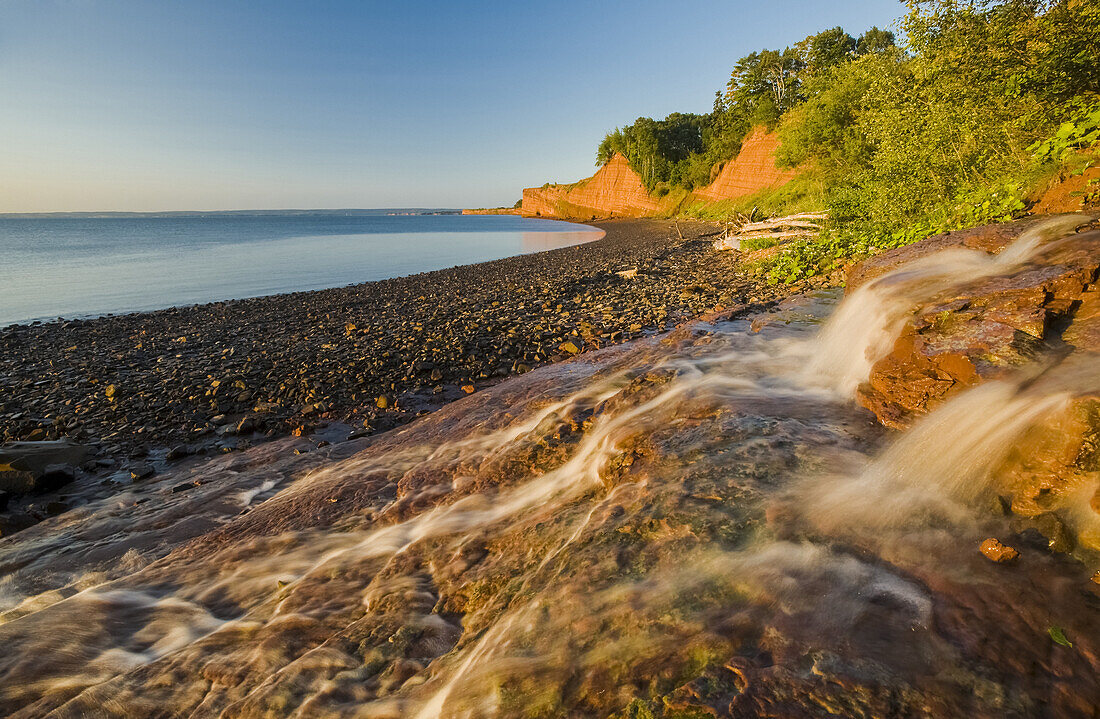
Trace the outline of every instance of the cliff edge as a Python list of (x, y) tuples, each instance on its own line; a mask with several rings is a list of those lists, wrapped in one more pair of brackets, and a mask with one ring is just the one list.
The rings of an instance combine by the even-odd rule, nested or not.
[(524, 215), (568, 218), (615, 217), (640, 217), (656, 214), (660, 208), (660, 202), (648, 193), (640, 177), (630, 166), (626, 158), (618, 153), (591, 177), (569, 185), (549, 185), (538, 188), (524, 188), (521, 209)]
[[(651, 195), (624, 155), (618, 153), (591, 177), (566, 185), (549, 185), (524, 189), (519, 213), (525, 216), (548, 217), (563, 219), (588, 219), (612, 217), (643, 217), (672, 213), (684, 196), (660, 198)], [(781, 186), (794, 177), (795, 171), (778, 169), (775, 162), (775, 152), (779, 144), (777, 136), (758, 126), (746, 137), (737, 156), (725, 164), (711, 184), (693, 193), (692, 197), (708, 201), (736, 199), (763, 190)]]

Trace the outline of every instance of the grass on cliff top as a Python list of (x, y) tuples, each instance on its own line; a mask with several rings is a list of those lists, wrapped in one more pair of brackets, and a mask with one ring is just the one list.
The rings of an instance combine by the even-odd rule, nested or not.
[(685, 202), (679, 212), (682, 217), (713, 221), (729, 221), (751, 216), (756, 219), (806, 212), (820, 211), (825, 205), (825, 185), (820, 174), (810, 169), (797, 175), (789, 182), (778, 188), (768, 188), (737, 199), (710, 202), (694, 197)]

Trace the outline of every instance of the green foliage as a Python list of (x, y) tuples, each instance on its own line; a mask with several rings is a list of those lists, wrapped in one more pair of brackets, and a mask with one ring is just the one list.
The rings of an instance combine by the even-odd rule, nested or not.
[(870, 87), (886, 73), (891, 72), (897, 64), (896, 58), (881, 53), (862, 57), (839, 67), (829, 68), (808, 82), (806, 88), (807, 100), (787, 116), (779, 128), (780, 146), (776, 160), (781, 166), (792, 167), (816, 161), (824, 167), (850, 170), (865, 166), (870, 158), (873, 148), (865, 132), (858, 124), (865, 97)]
[(879, 39), (881, 31), (868, 31), (861, 39), (870, 51), (809, 78), (802, 84), (803, 102), (784, 116), (779, 127), (781, 146), (777, 159), (786, 166), (813, 166), (825, 179), (825, 205), (837, 225), (881, 228), (888, 233), (912, 226), (951, 227), (986, 219), (1016, 216), (1024, 209), (1023, 197), (1039, 163), (1064, 160), (1067, 154), (1100, 140), (1100, 113), (1096, 101), (1100, 72), (1100, 4), (1075, 0), (1044, 2), (1025, 0), (980, 1), (926, 0), (909, 2), (909, 12), (901, 22), (908, 44), (901, 50)]
[(751, 116), (761, 109), (768, 115), (781, 113), (793, 106), (797, 99), (801, 72), (806, 68), (806, 61), (797, 48), (787, 48), (781, 51), (767, 49), (752, 53), (738, 60), (727, 84), (726, 99), (728, 104)]
[(720, 165), (736, 155), (744, 138), (752, 126), (776, 127), (782, 116), (805, 99), (804, 87), (819, 87), (823, 81), (818, 79), (856, 58), (889, 52), (894, 47), (894, 35), (874, 27), (856, 39), (839, 26), (808, 37), (793, 46), (782, 49), (764, 49), (748, 54), (737, 61), (724, 90), (717, 92), (712, 112), (704, 115), (674, 113), (662, 120), (640, 117), (631, 125), (616, 129), (606, 135), (597, 150), (597, 165), (607, 164), (617, 152), (625, 156), (650, 192), (665, 193), (665, 187), (689, 190), (704, 186), (713, 180)]
[(755, 218), (819, 210), (824, 204), (824, 194), (823, 176), (819, 173), (809, 170), (796, 175), (791, 181), (780, 187), (763, 190), (737, 199), (712, 202), (696, 201), (681, 208), (679, 213), (685, 216), (703, 220), (726, 221), (751, 214)]
[(1025, 209), (1021, 186), (1010, 183), (1004, 183), (975, 191), (965, 196), (949, 218), (938, 221), (926, 218), (895, 228), (852, 223), (832, 227), (814, 240), (793, 243), (777, 256), (761, 264), (755, 269), (773, 284), (794, 282), (830, 272), (849, 263), (883, 251), (907, 245), (940, 233), (990, 222), (1011, 220)]
[(1028, 193), (1043, 178), (1068, 169), (1080, 173), (1097, 160), (1078, 153), (1100, 141), (1100, 3), (1091, 0), (909, 0), (899, 26), (905, 45), (897, 47), (893, 33), (873, 27), (855, 39), (840, 27), (828, 29), (782, 50), (763, 49), (737, 60), (725, 90), (717, 93), (713, 112), (705, 116), (672, 115), (662, 122), (641, 118), (630, 128), (609, 135), (599, 154), (605, 162), (610, 151), (622, 151), (652, 189), (683, 192), (712, 180), (717, 164), (731, 157), (752, 124), (777, 126), (780, 140), (777, 163), (800, 171), (789, 185), (732, 201), (690, 204), (679, 211), (706, 220), (828, 209), (832, 228), (816, 241), (792, 244), (759, 269), (773, 281), (791, 282), (832, 270), (843, 263), (946, 230), (1016, 217), (1025, 212)]
[(711, 167), (730, 151), (730, 145), (737, 130), (719, 112), (715, 114), (702, 115), (674, 113), (662, 120), (640, 117), (630, 126), (619, 128), (606, 135), (597, 152), (597, 164), (602, 165), (610, 161), (615, 154), (622, 154), (639, 174), (646, 188), (652, 192), (664, 182), (668, 187), (683, 187), (689, 189), (707, 184), (710, 180)]
[(1100, 103), (1079, 110), (1071, 119), (1059, 126), (1054, 135), (1044, 140), (1037, 141), (1027, 148), (1035, 159), (1041, 162), (1053, 160), (1062, 161), (1066, 160), (1070, 154), (1076, 150), (1088, 147), (1100, 141)]
[(886, 52), (895, 47), (895, 35), (891, 32), (879, 29), (876, 25), (869, 29), (869, 30), (862, 34), (856, 42), (855, 50), (856, 54), (862, 56), (872, 54), (877, 54)]
[(800, 53), (805, 70), (811, 74), (819, 73), (842, 63), (854, 55), (858, 42), (839, 26), (809, 37), (804, 40)]
[(766, 237), (757, 237), (755, 238), (742, 239), (740, 242), (740, 250), (744, 252), (751, 252), (775, 246), (779, 241)]
[(1073, 644), (1067, 638), (1064, 632), (1064, 629), (1058, 626), (1052, 626), (1048, 628), (1048, 634), (1054, 643), (1067, 647), (1073, 647)]

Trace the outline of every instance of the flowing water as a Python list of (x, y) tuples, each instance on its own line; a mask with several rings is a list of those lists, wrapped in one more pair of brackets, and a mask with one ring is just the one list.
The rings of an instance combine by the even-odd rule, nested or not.
[[(1075, 392), (1100, 389), (1100, 374), (1044, 365), (961, 394), (902, 435), (888, 435), (851, 401), (852, 388), (887, 349), (909, 307), (979, 273), (1009, 272), (1066, 227), (1048, 225), (1026, 235), (1000, 257), (954, 252), (882, 277), (839, 304), (835, 292), (791, 300), (765, 317), (704, 324), (539, 370), (464, 400), (397, 432), (294, 458), (280, 442), (212, 462), (65, 514), (1, 542), (0, 705), (11, 716), (360, 716), (364, 717), (673, 716), (678, 707), (706, 705), (715, 716), (1000, 716), (1083, 715), (1097, 698), (1096, 657), (1100, 636), (1084, 565), (1038, 553), (1009, 573), (975, 551), (982, 538), (1006, 530), (1006, 520), (987, 511), (993, 471), (1024, 431), (1064, 408)], [(1074, 642), (1073, 650), (1050, 641), (1055, 625)]]

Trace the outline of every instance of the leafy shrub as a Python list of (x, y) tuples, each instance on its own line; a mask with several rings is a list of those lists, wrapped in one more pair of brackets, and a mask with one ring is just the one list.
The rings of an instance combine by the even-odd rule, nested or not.
[(1053, 136), (1037, 141), (1027, 148), (1034, 159), (1041, 162), (1054, 160), (1063, 162), (1073, 151), (1091, 146), (1100, 141), (1100, 102), (1079, 111), (1069, 120), (1061, 124)]

